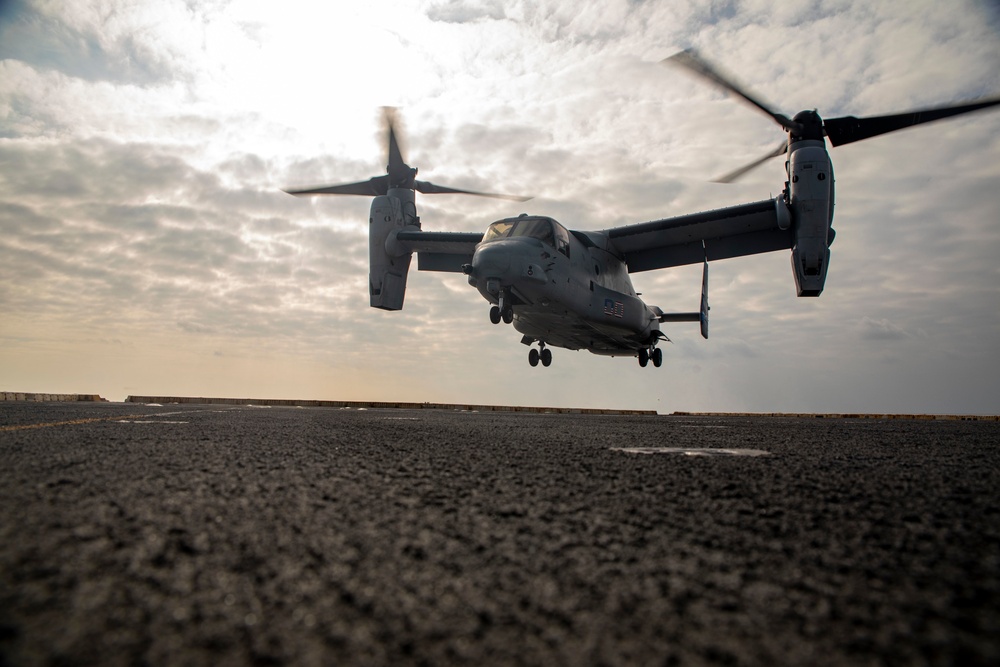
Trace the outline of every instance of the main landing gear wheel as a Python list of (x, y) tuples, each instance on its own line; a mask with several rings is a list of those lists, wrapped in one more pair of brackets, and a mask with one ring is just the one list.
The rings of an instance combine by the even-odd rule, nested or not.
[(658, 348), (647, 349), (643, 348), (638, 351), (638, 359), (640, 367), (646, 367), (649, 361), (652, 361), (655, 367), (659, 367), (662, 365), (663, 357), (662, 350)]
[(498, 306), (495, 305), (490, 308), (490, 319), (493, 324), (498, 324), (501, 320), (502, 315), (500, 310)]
[(540, 361), (544, 367), (550, 366), (552, 362), (552, 352), (547, 348), (543, 344), (540, 349), (530, 348), (528, 357), (529, 363), (532, 367), (536, 367)]

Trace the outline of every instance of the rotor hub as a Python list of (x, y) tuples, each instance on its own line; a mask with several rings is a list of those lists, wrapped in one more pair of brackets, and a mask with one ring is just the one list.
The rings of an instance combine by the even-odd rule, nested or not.
[(794, 130), (790, 132), (792, 141), (805, 140), (817, 140), (822, 141), (824, 137), (824, 127), (822, 119), (816, 110), (804, 110), (795, 115), (792, 120), (797, 126)]

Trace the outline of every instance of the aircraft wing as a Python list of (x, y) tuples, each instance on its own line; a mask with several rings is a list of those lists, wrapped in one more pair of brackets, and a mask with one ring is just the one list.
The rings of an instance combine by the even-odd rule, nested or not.
[(697, 263), (706, 259), (710, 261), (793, 248), (794, 238), (787, 208), (780, 197), (716, 210), (608, 229), (601, 232), (625, 260), (630, 273)]
[(395, 239), (408, 251), (418, 253), (418, 270), (430, 271), (462, 272), (462, 264), (471, 264), (476, 245), (482, 240), (483, 233), (449, 232), (399, 231)]

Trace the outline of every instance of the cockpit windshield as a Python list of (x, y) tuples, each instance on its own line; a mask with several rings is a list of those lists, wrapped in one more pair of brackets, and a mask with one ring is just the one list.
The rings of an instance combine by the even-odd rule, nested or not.
[(567, 230), (551, 218), (543, 217), (520, 217), (522, 218), (501, 220), (490, 225), (482, 240), (483, 243), (503, 238), (510, 238), (525, 237), (537, 239), (550, 246), (554, 247), (560, 252), (569, 256), (569, 236)]
[(484, 242), (500, 238), (529, 237), (538, 239), (550, 245), (554, 245), (553, 222), (550, 218), (525, 218), (523, 219), (498, 221), (492, 224), (487, 231), (483, 239)]

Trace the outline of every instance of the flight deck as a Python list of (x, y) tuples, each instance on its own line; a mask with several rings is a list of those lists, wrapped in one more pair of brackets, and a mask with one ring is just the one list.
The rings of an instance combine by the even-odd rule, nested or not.
[(997, 664), (1000, 660), (1000, 526), (1000, 424), (993, 421), (530, 413), (248, 405), (2, 402), (0, 414), (0, 663), (7, 664), (571, 664)]

